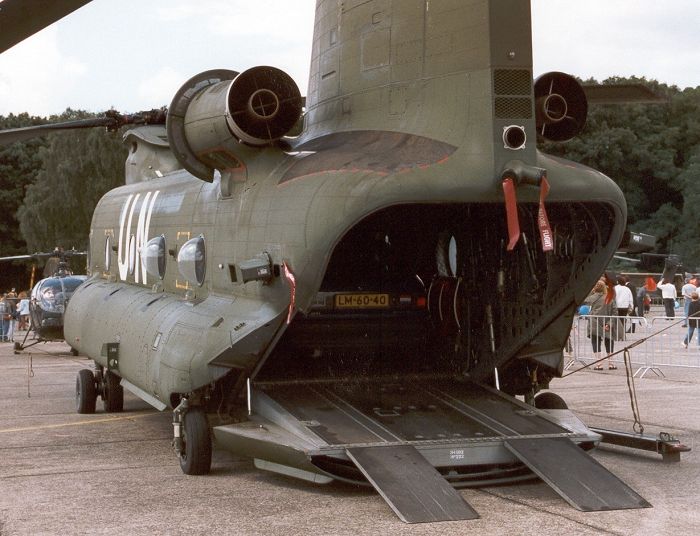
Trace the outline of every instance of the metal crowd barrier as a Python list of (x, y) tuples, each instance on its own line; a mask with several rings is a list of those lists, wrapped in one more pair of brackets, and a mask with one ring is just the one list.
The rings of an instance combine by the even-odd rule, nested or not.
[[(649, 326), (646, 317), (585, 315), (579, 315), (574, 321), (570, 338), (571, 348), (570, 359), (565, 368), (570, 368), (577, 362), (584, 365), (590, 365), (594, 360), (592, 340), (600, 338), (600, 358), (608, 355), (604, 339), (612, 340), (611, 354), (649, 335)], [(644, 343), (629, 350), (633, 366), (644, 367), (649, 361), (648, 348)], [(619, 353), (612, 358), (614, 365), (619, 367), (623, 366), (623, 354)], [(602, 360), (600, 365), (607, 366)], [(605, 325), (609, 326), (607, 331)]]
[(700, 333), (698, 327), (694, 329), (693, 337), (686, 346), (682, 343), (689, 333), (691, 328), (682, 326), (684, 318), (682, 313), (672, 318), (661, 316), (651, 318), (651, 331), (660, 334), (650, 339), (652, 359), (650, 366), (657, 370), (659, 366), (700, 368)]
[[(659, 376), (665, 376), (659, 367), (683, 367), (700, 368), (700, 328), (694, 329), (693, 338), (686, 347), (683, 343), (684, 337), (690, 332), (689, 328), (682, 326), (684, 316), (681, 309), (681, 314), (674, 317), (659, 316), (641, 317), (630, 317), (583, 315), (577, 316), (573, 324), (569, 341), (564, 349), (570, 358), (565, 368), (570, 368), (576, 364), (590, 365), (594, 360), (591, 338), (601, 337), (601, 358), (607, 355), (603, 339), (605, 337), (613, 340), (613, 353), (629, 346), (632, 366), (637, 367), (634, 376), (643, 377), (650, 371)], [(624, 365), (623, 352), (612, 357), (612, 362), (619, 367)], [(606, 333), (604, 328), (607, 323), (611, 330)], [(607, 366), (605, 361), (601, 361), (600, 365)]]

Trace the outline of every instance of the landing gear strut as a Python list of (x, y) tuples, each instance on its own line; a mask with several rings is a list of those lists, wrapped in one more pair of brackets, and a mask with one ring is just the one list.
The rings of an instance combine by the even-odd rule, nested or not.
[(123, 388), (120, 384), (120, 377), (108, 370), (102, 377), (101, 388), (101, 394), (103, 401), (103, 405), (105, 412), (119, 412), (123, 411), (123, 396), (124, 398)]

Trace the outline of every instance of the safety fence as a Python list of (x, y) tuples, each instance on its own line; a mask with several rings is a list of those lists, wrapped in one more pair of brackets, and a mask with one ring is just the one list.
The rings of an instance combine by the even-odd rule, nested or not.
[[(632, 317), (584, 315), (577, 316), (573, 324), (570, 338), (564, 350), (571, 357), (565, 368), (571, 368), (576, 364), (587, 365), (625, 348), (629, 349), (631, 363), (635, 369), (635, 376), (643, 377), (649, 371), (661, 376), (664, 374), (659, 367), (685, 367), (700, 368), (700, 330), (692, 327), (692, 318), (690, 327), (684, 327), (685, 320), (682, 314), (675, 317), (658, 316)], [(621, 352), (611, 358), (613, 366), (622, 366), (624, 357)], [(691, 340), (685, 343), (691, 330), (693, 331)], [(601, 361), (601, 365), (607, 367), (607, 361)]]

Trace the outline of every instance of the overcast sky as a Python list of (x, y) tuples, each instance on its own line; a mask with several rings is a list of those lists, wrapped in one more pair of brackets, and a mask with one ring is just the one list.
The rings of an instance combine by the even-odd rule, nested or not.
[[(167, 105), (181, 84), (193, 75), (211, 68), (225, 68), (240, 71), (256, 65), (273, 65), (290, 73), (305, 94), (307, 85), (315, 0), (93, 0), (90, 4), (0, 55), (0, 115), (25, 112), (41, 116), (59, 113), (68, 107), (99, 112), (113, 107), (125, 113)], [(656, 0), (532, 0), (534, 75), (553, 70), (565, 71), (583, 78), (638, 75), (683, 87), (700, 85), (700, 2), (696, 0), (673, 0), (667, 3)]]

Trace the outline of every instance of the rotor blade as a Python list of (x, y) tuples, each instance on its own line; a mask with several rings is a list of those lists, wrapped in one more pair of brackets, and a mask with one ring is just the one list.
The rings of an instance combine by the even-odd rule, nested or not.
[(0, 54), (23, 40), (90, 2), (90, 0), (3, 0), (0, 4)]
[(114, 119), (110, 117), (101, 117), (97, 118), (71, 121), (59, 123), (40, 125), (11, 129), (0, 131), (0, 146), (11, 144), (15, 142), (22, 141), (48, 134), (55, 131), (74, 129), (98, 127), (99, 126), (109, 126), (114, 123)]
[(668, 101), (665, 97), (658, 95), (647, 87), (641, 84), (624, 84), (616, 85), (613, 84), (609, 85), (586, 85), (582, 86), (587, 100), (590, 104), (657, 104), (664, 103)]
[[(65, 122), (31, 126), (0, 131), (0, 146), (41, 136), (57, 131), (105, 126), (110, 131), (117, 131), (121, 126), (136, 124), (144, 125), (151, 124), (165, 124), (167, 113), (167, 108), (148, 110), (132, 114), (121, 114), (114, 110), (107, 110), (103, 117), (69, 121)], [(5, 2), (0, 1), (0, 6)]]
[(87, 251), (78, 251), (74, 249), (73, 249), (62, 252), (64, 253), (62, 254), (67, 257), (74, 256), (85, 256), (87, 255)]
[(70, 249), (72, 250), (45, 252), (36, 252), (32, 254), (19, 255), (15, 256), (0, 257), (0, 261), (25, 260), (33, 259), (34, 260), (45, 259), (53, 257), (58, 258), (64, 257), (81, 256), (87, 255), (87, 251), (78, 251), (74, 249)]
[(35, 257), (32, 255), (16, 255), (18, 256), (14, 256), (0, 257), (0, 261), (24, 260), (32, 259)]
[(616, 254), (612, 257), (620, 261), (624, 261), (632, 263), (641, 263), (641, 259), (635, 259)]

